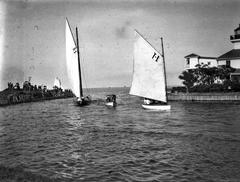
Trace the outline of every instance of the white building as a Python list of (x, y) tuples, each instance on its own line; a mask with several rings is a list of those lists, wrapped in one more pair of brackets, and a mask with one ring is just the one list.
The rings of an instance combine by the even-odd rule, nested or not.
[(218, 57), (217, 59), (218, 65), (225, 65), (229, 67), (235, 68), (236, 70), (235, 72), (231, 74), (231, 77), (239, 78), (237, 79), (240, 80), (240, 46), (240, 24), (239, 27), (234, 30), (234, 35), (232, 35), (230, 36), (230, 40), (233, 44), (233, 49)]
[(185, 68), (188, 69), (195, 69), (196, 67), (196, 65), (201, 64), (199, 65), (203, 64), (207, 64), (210, 67), (216, 67), (218, 66), (217, 62), (217, 58), (215, 57), (208, 57), (200, 56), (196, 54), (193, 53), (184, 57), (185, 59)]

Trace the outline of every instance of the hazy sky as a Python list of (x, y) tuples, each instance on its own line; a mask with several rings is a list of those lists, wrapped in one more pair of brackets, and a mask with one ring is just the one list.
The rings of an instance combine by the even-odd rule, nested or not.
[(62, 81), (64, 87), (68, 88), (68, 80), (66, 75), (65, 52), (65, 17), (67, 17), (72, 27), (78, 26), (82, 59), (85, 78), (88, 87), (130, 86), (132, 79), (134, 29), (137, 29), (156, 49), (161, 50), (160, 36), (164, 38), (164, 43), (168, 85), (180, 85), (181, 81), (177, 78), (184, 68), (184, 56), (194, 53), (204, 56), (211, 56), (216, 57), (228, 51), (233, 47), (229, 40), (229, 36), (233, 34), (233, 30), (237, 27), (240, 22), (240, 1), (236, 0), (150, 0), (82, 0), (68, 1), (48, 0), (0, 1), (0, 69), (1, 73), (0, 84), (0, 89), (6, 88), (8, 80), (14, 82), (18, 81), (21, 83), (31, 75), (33, 84), (45, 84), (49, 87), (53, 87), (54, 77), (59, 77)]

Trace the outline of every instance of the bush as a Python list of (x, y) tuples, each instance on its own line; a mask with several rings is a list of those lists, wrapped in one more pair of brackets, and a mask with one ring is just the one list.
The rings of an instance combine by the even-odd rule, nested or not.
[(186, 87), (182, 87), (178, 86), (180, 87), (173, 87), (171, 90), (172, 93), (179, 92), (187, 93), (185, 92), (187, 91)]
[[(235, 71), (235, 69), (230, 67), (223, 66), (215, 67), (209, 67), (209, 66), (205, 64), (200, 64), (202, 65), (196, 65), (196, 69), (191, 69), (183, 71), (179, 77), (179, 79), (183, 80), (183, 84), (185, 85), (189, 92), (213, 92), (230, 91), (231, 89), (234, 91), (240, 91), (240, 84), (233, 80), (231, 82), (230, 78), (230, 74)], [(224, 83), (220, 84), (216, 84), (215, 82), (220, 80), (219, 79)]]
[(190, 90), (190, 92), (209, 92), (210, 90), (210, 86), (208, 85), (202, 84), (197, 85), (193, 86)]
[(236, 82), (232, 82), (231, 80), (228, 80), (223, 83), (224, 84), (219, 84), (215, 83), (210, 85), (201, 84), (193, 86), (190, 90), (190, 92), (232, 92), (230, 91), (239, 92), (240, 90), (240, 83)]
[(224, 91), (224, 86), (221, 84), (217, 84), (215, 83), (211, 85), (209, 89), (210, 92), (220, 92)]
[(236, 82), (232, 82), (231, 86), (231, 90), (236, 92), (239, 91), (240, 91), (240, 84)]

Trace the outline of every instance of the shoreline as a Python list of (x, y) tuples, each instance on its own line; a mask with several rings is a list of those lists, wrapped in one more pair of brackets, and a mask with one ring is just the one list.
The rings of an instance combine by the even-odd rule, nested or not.
[(64, 99), (71, 98), (73, 97), (61, 96), (57, 96), (59, 97), (54, 97), (48, 98), (50, 97), (44, 98), (34, 98), (30, 100), (16, 101), (9, 103), (11, 102), (8, 102), (5, 98), (4, 100), (0, 98), (0, 107), (8, 106), (13, 105), (21, 104), (26, 103), (36, 102), (40, 102), (49, 100)]
[(0, 107), (25, 103), (36, 102), (50, 100), (58, 99), (71, 98), (73, 97), (73, 95), (66, 92), (57, 93), (53, 94), (48, 94), (51, 92), (42, 93), (44, 92), (34, 91), (29, 91), (16, 90), (12, 91), (4, 91), (0, 92)]

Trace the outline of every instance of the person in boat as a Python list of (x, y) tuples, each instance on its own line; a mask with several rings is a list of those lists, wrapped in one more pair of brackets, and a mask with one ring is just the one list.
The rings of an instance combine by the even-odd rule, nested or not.
[(161, 101), (151, 99), (147, 98), (144, 98), (144, 101), (143, 101), (145, 105), (166, 105), (166, 103)]
[(116, 95), (113, 95), (112, 98), (114, 104), (116, 104)]
[(111, 98), (108, 96), (107, 95), (106, 102), (111, 102)]
[(84, 102), (89, 102), (91, 100), (90, 96), (85, 96), (87, 97), (80, 97), (76, 100), (81, 103)]
[(84, 103), (85, 102), (85, 98), (83, 97), (79, 97), (77, 100), (79, 103), (80, 104)]
[(112, 102), (113, 102), (114, 105), (116, 105), (116, 95), (112, 94), (113, 95), (107, 95), (106, 101), (107, 103)]
[(77, 97), (77, 101), (80, 102), (82, 102), (84, 98), (80, 97)]
[(91, 99), (89, 95), (87, 97), (86, 95), (86, 100), (90, 101)]

